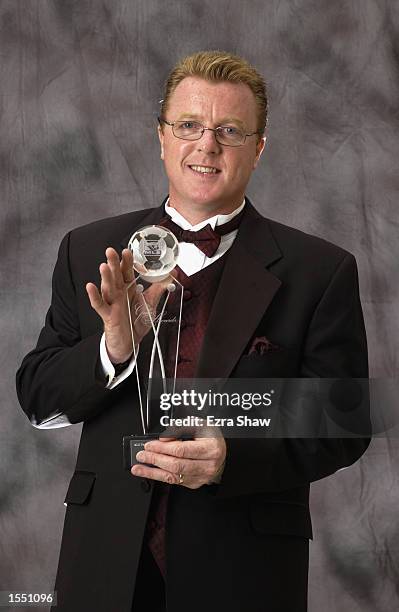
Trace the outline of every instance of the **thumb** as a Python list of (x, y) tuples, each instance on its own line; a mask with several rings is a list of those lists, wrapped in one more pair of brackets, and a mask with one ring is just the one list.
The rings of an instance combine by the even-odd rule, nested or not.
[(109, 310), (109, 305), (105, 304), (99, 291), (94, 283), (90, 282), (86, 284), (86, 291), (92, 308), (103, 318), (107, 315)]

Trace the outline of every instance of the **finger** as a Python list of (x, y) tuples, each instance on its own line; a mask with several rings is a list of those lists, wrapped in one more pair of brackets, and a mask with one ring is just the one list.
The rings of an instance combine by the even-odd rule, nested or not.
[(134, 271), (133, 273), (133, 278), (131, 282), (127, 285), (128, 289), (128, 296), (130, 305), (133, 306), (133, 303), (138, 300), (139, 295), (143, 295), (141, 293), (137, 291), (137, 285), (136, 280), (134, 276)]
[(150, 479), (171, 484), (179, 484), (179, 476), (158, 468), (153, 468), (148, 466), (135, 464), (131, 470), (132, 475)]
[(133, 257), (132, 253), (129, 248), (122, 251), (122, 258), (120, 264), (120, 268), (123, 279), (125, 283), (131, 283), (134, 279), (133, 261)]
[(124, 285), (124, 280), (121, 272), (120, 265), (120, 261), (118, 253), (112, 247), (108, 247), (105, 252), (107, 258), (107, 262), (109, 266), (116, 289), (121, 289)]
[(109, 313), (109, 307), (103, 300), (95, 284), (90, 282), (86, 284), (86, 291), (88, 295), (91, 306), (102, 318), (107, 316)]
[(173, 441), (165, 443), (160, 443), (159, 440), (153, 440), (145, 444), (145, 450), (172, 455), (176, 457), (188, 459), (215, 459), (220, 456), (219, 446), (214, 439), (202, 438), (201, 439), (189, 441)]
[(151, 453), (145, 453), (141, 451), (144, 454), (140, 456), (140, 465), (142, 461), (146, 464), (153, 466), (178, 477), (178, 484), (183, 484), (180, 479), (182, 475), (185, 486), (192, 487), (195, 483), (199, 486), (210, 482), (217, 472), (220, 464), (213, 461), (203, 460), (180, 460), (159, 454)]
[(184, 476), (202, 474), (203, 470), (202, 462), (194, 460), (184, 460), (165, 454), (146, 451), (141, 451), (136, 454), (136, 459), (141, 463), (147, 464), (158, 467), (174, 474), (184, 474)]
[(115, 295), (115, 287), (112, 276), (111, 271), (108, 264), (102, 263), (99, 268), (101, 279), (101, 292), (102, 298), (108, 305), (112, 305)]
[(144, 274), (144, 275), (149, 272), (148, 271), (147, 268), (136, 260), (135, 262), (134, 260), (134, 267), (140, 274)]

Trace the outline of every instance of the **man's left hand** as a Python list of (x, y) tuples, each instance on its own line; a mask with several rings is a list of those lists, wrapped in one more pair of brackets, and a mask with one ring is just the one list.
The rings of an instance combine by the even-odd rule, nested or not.
[[(223, 437), (215, 437), (211, 438), (201, 438), (183, 441), (169, 438), (162, 438), (145, 443), (145, 450), (137, 453), (136, 457), (140, 463), (132, 467), (131, 471), (133, 475), (156, 480), (170, 484), (179, 484), (191, 489), (196, 489), (205, 484), (211, 484), (221, 475), (226, 457), (226, 444)], [(155, 467), (150, 467), (141, 463), (150, 464)]]

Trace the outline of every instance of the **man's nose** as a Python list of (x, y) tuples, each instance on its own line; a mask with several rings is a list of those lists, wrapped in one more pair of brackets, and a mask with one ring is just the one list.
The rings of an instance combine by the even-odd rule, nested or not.
[(204, 151), (208, 153), (219, 153), (221, 149), (221, 145), (217, 142), (216, 137), (216, 132), (213, 130), (206, 127), (202, 136), (198, 142), (198, 150)]

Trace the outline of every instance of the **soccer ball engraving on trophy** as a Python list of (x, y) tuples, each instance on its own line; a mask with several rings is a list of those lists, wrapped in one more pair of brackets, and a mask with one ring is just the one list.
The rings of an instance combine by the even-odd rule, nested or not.
[(179, 247), (177, 239), (171, 231), (160, 226), (147, 226), (134, 233), (129, 242), (128, 247), (133, 253), (135, 271), (139, 272), (141, 278), (147, 282), (151, 283), (160, 281), (166, 278), (175, 267), (176, 265), (179, 252)]

